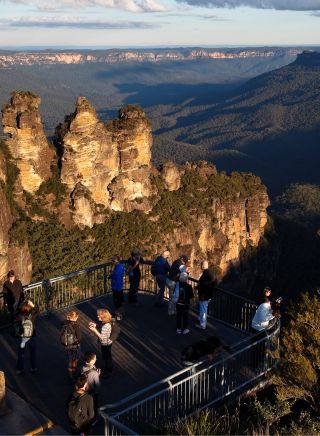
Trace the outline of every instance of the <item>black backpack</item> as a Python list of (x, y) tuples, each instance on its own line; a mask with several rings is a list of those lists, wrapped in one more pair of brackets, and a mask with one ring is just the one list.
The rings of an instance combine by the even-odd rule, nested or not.
[(75, 397), (76, 396), (72, 395), (68, 402), (67, 407), (67, 412), (68, 418), (71, 424), (77, 428), (80, 429), (83, 425), (87, 423), (88, 419), (88, 418), (83, 412), (83, 410), (81, 404), (81, 399), (87, 395), (89, 394), (85, 393), (83, 395)]
[(64, 324), (61, 330), (60, 337), (60, 341), (62, 345), (66, 347), (76, 345), (78, 344), (78, 341), (75, 330), (71, 323), (68, 323)]
[(113, 342), (117, 340), (120, 334), (121, 330), (119, 325), (114, 318), (112, 318), (111, 325), (111, 332), (110, 337), (109, 339)]

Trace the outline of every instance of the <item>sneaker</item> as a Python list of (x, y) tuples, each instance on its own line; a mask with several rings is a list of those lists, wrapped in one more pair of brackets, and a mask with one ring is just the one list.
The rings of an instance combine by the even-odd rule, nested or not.
[(204, 327), (199, 324), (195, 324), (195, 327), (198, 329), (204, 330), (207, 328), (205, 327)]
[(182, 330), (181, 329), (177, 329), (177, 334), (181, 334), (182, 332)]
[(184, 335), (188, 334), (190, 331), (189, 329), (184, 329), (182, 333)]

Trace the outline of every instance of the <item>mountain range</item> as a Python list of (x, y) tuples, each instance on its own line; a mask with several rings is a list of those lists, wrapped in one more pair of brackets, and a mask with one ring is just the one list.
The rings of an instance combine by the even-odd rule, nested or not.
[(246, 171), (253, 172), (261, 177), (273, 194), (278, 193), (285, 185), (294, 182), (320, 183), (318, 164), (320, 156), (319, 140), (320, 128), (320, 53), (304, 52), (292, 63), (252, 79), (219, 100), (215, 95), (209, 93), (200, 99), (195, 98), (179, 106), (155, 108), (152, 118), (157, 120), (155, 148), (155, 161), (170, 158), (178, 162), (202, 159), (214, 161), (220, 169), (228, 171)]

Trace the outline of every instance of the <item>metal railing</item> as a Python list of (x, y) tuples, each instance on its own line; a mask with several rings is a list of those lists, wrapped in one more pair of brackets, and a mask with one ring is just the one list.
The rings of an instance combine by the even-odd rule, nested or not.
[[(64, 275), (49, 279), (45, 279), (41, 281), (24, 286), (24, 291), (26, 298), (29, 298), (39, 307), (40, 313), (46, 313), (51, 310), (65, 308), (85, 301), (91, 298), (107, 294), (111, 292), (111, 282), (109, 279), (112, 269), (111, 262), (94, 266)], [(140, 264), (141, 276), (140, 286), (141, 291), (155, 293), (156, 289), (155, 282), (151, 274), (149, 265)], [(0, 326), (7, 325), (9, 319), (9, 315), (6, 308), (0, 299)], [(125, 275), (124, 282), (124, 289), (128, 289), (129, 285), (127, 275)]]
[[(152, 385), (114, 404), (106, 405), (99, 409), (105, 423), (105, 435), (126, 434), (164, 434), (166, 425), (180, 418), (192, 415), (197, 411), (218, 403), (229, 396), (240, 392), (251, 385), (274, 367), (277, 361), (276, 352), (279, 348), (279, 341), (280, 323), (267, 337), (254, 342), (254, 337), (249, 337), (234, 345), (238, 350), (214, 363), (200, 362)], [(260, 361), (261, 368), (254, 368), (254, 363)]]

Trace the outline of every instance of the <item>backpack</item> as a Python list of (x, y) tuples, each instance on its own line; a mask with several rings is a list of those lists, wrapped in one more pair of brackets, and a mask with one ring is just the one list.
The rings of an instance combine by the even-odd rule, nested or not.
[(66, 347), (79, 344), (78, 343), (78, 341), (75, 330), (71, 324), (72, 323), (68, 323), (63, 325), (60, 336), (60, 341), (62, 345)]
[(117, 340), (120, 334), (121, 330), (118, 323), (117, 323), (115, 319), (112, 319), (111, 324), (111, 333), (109, 339), (113, 342)]
[(68, 418), (72, 425), (79, 429), (86, 423), (88, 419), (83, 412), (82, 406), (81, 406), (80, 402), (81, 398), (82, 398), (87, 395), (85, 392), (84, 394), (78, 397), (74, 397), (72, 394), (72, 396), (68, 402), (67, 407), (67, 412)]
[(21, 321), (20, 331), (20, 335), (21, 337), (26, 339), (26, 338), (30, 339), (32, 337), (34, 329), (32, 320), (28, 317), (23, 317)]

